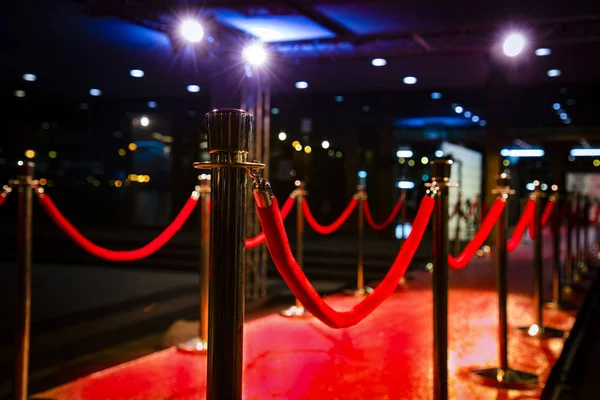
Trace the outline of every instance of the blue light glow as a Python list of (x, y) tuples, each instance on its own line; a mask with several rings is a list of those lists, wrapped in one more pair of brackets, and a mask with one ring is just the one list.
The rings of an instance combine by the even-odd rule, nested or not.
[(459, 106), (456, 106), (454, 109), (454, 111), (458, 114), (462, 113), (463, 111), (463, 107)]
[(435, 150), (435, 155), (436, 157), (440, 158), (444, 156), (444, 152), (441, 150), (437, 150), (436, 152)]
[(421, 178), (422, 178), (422, 181), (426, 181), (429, 180), (429, 175), (427, 174), (423, 174)]
[(434, 125), (452, 127), (471, 126), (472, 122), (468, 119), (466, 119), (460, 116), (432, 116), (430, 117), (420, 117), (406, 118), (398, 119), (394, 121), (394, 126), (401, 127), (417, 127), (436, 126)]
[(568, 118), (568, 116), (565, 112), (561, 112), (563, 113), (559, 113), (561, 114), (559, 115), (562, 120), (564, 120)]
[(481, 120), (479, 124), (481, 125), (479, 126), (485, 127), (487, 125), (487, 121), (485, 120)]
[(157, 107), (157, 102), (153, 101), (149, 101), (147, 104), (148, 107), (153, 109)]
[(192, 84), (187, 86), (187, 91), (192, 93), (196, 93), (200, 91), (200, 86), (198, 85)]
[(407, 223), (397, 225), (395, 228), (395, 237), (398, 239), (407, 239), (410, 234), (412, 230), (412, 226), (410, 223), (406, 222)]
[(412, 85), (417, 83), (417, 78), (413, 76), (407, 76), (403, 78), (403, 83), (408, 85)]
[(339, 95), (335, 97), (335, 101), (339, 103), (343, 102), (344, 101), (344, 97), (340, 95)]
[(430, 96), (432, 97), (430, 98), (437, 100), (442, 98), (442, 94), (439, 92), (432, 92)]
[(358, 171), (358, 177), (361, 178), (366, 178), (367, 176), (367, 172), (363, 170), (359, 170), (361, 171)]
[(223, 24), (249, 33), (264, 42), (273, 42), (316, 39), (335, 37), (334, 33), (324, 28), (317, 23), (306, 17), (301, 15), (288, 14), (268, 15), (255, 15), (249, 16), (243, 13), (229, 9), (223, 8), (215, 8), (210, 10), (215, 16), (217, 21)]
[(472, 121), (476, 123), (481, 119), (476, 115), (475, 114), (472, 118)]
[(92, 88), (91, 90), (90, 88), (89, 94), (92, 96), (100, 96), (102, 93), (102, 91), (98, 89), (94, 88)]
[(305, 81), (299, 81), (295, 83), (295, 87), (298, 89), (304, 89), (308, 88), (308, 83)]
[(469, 118), (473, 115), (472, 114), (470, 111), (465, 111), (464, 113), (464, 117)]
[(35, 74), (27, 73), (22, 76), (23, 80), (27, 81), (32, 82), (36, 81), (37, 77)]
[(560, 103), (554, 103), (553, 105), (553, 109), (555, 110), (559, 110), (561, 107)]
[(144, 71), (139, 69), (134, 69), (130, 70), (130, 76), (137, 78), (140, 78), (144, 76)]
[(272, 107), (271, 112), (273, 115), (278, 115), (280, 112), (279, 108), (273, 108)]

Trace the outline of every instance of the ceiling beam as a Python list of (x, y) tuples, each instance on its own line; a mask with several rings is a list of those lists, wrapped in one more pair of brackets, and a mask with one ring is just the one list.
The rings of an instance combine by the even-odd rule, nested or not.
[(335, 21), (316, 9), (312, 6), (307, 4), (301, 4), (296, 1), (288, 0), (284, 2), (289, 8), (313, 21), (332, 32), (337, 36), (352, 37), (356, 36), (353, 31), (352, 31), (343, 25)]

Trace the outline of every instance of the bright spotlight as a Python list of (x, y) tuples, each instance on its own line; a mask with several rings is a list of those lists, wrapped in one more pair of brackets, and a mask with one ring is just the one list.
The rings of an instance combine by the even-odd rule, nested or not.
[(298, 89), (304, 89), (308, 88), (308, 83), (305, 81), (299, 81), (295, 83), (295, 87)]
[(525, 38), (520, 34), (516, 33), (512, 33), (506, 37), (503, 43), (503, 51), (506, 56), (510, 57), (514, 57), (520, 54), (523, 50), (525, 46)]
[(557, 77), (561, 75), (561, 70), (559, 69), (551, 69), (547, 71), (547, 76), (552, 78), (553, 77)]
[(94, 89), (90, 89), (89, 94), (92, 96), (96, 96), (96, 97), (101, 95), (102, 93), (102, 91), (98, 89), (92, 88)]
[(149, 125), (149, 118), (145, 116), (144, 116), (140, 118), (140, 122), (141, 126), (146, 127)]
[(413, 151), (409, 150), (399, 150), (396, 152), (396, 156), (399, 158), (409, 158), (413, 157)]
[(134, 77), (135, 78), (140, 78), (144, 76), (144, 71), (139, 69), (133, 69), (131, 70), (130, 71), (130, 76)]
[(539, 48), (535, 50), (535, 55), (538, 56), (547, 56), (551, 55), (552, 52), (551, 49), (547, 48)]
[(361, 178), (366, 178), (367, 176), (367, 172), (363, 170), (359, 170), (361, 171), (358, 171), (358, 177)]
[(323, 141), (322, 142), (322, 147), (323, 149), (327, 149), (331, 146), (330, 145), (329, 141), (325, 140)]
[(181, 23), (180, 28), (180, 34), (185, 40), (189, 42), (196, 43), (201, 41), (204, 35), (204, 30), (198, 21), (190, 19), (186, 19)]
[(403, 83), (408, 85), (412, 85), (417, 83), (417, 78), (413, 76), (407, 76), (403, 78)]
[(264, 64), (267, 58), (267, 53), (265, 49), (261, 44), (256, 43), (246, 47), (243, 51), (242, 55), (246, 61), (252, 65), (260, 65)]
[(561, 107), (560, 103), (554, 103), (553, 105), (553, 109), (557, 111), (561, 108)]
[(459, 106), (456, 106), (454, 109), (454, 111), (458, 114), (462, 113), (463, 111), (463, 107)]
[(22, 90), (17, 90), (14, 92), (14, 96), (21, 98), (25, 97), (26, 96), (26, 92)]
[(380, 58), (374, 58), (376, 59), (372, 59), (371, 63), (373, 64), (371, 65), (378, 67), (385, 66), (387, 63), (386, 59)]
[(36, 81), (37, 77), (35, 74), (27, 73), (22, 76), (23, 80), (31, 82)]
[(443, 157), (444, 156), (444, 152), (441, 150), (436, 150), (435, 152), (435, 156), (439, 158)]
[(192, 84), (187, 86), (187, 91), (192, 93), (196, 93), (200, 91), (200, 87), (201, 86)]
[(500, 153), (505, 157), (543, 157), (545, 153), (543, 149), (502, 149)]
[(284, 132), (280, 132), (278, 136), (279, 140), (281, 141), (285, 141), (287, 137), (287, 134)]
[(402, 181), (398, 181), (396, 186), (401, 189), (412, 189), (415, 187), (415, 183), (411, 181), (401, 180)]

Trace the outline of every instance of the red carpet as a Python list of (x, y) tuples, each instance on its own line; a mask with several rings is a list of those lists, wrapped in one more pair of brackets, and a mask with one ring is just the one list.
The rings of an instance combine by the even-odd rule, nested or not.
[[(314, 319), (287, 319), (278, 315), (266, 316), (246, 324), (244, 388), (246, 400), (283, 399), (295, 400), (336, 399), (342, 400), (395, 399), (430, 399), (432, 395), (432, 302), (428, 273), (419, 273), (416, 278), (356, 327), (340, 330), (331, 329)], [(489, 261), (477, 260), (462, 271), (451, 271), (449, 331), (450, 353), (449, 360), (451, 397), (455, 399), (494, 399), (539, 398), (539, 390), (526, 392), (501, 392), (475, 384), (469, 380), (469, 369), (497, 365), (497, 301), (494, 289), (494, 269)], [(38, 395), (45, 398), (74, 400), (127, 399), (204, 399), (205, 387), (206, 358), (180, 353), (173, 349), (167, 350), (97, 373)], [(512, 367), (539, 374), (542, 386), (562, 349), (563, 339), (541, 341), (511, 332), (509, 339), (509, 358)], [(532, 324), (532, 305), (528, 294), (532, 275), (530, 262), (523, 259), (531, 252), (526, 248), (516, 252), (511, 270), (511, 288), (513, 292), (509, 299), (509, 322), (512, 327)], [(559, 311), (545, 311), (545, 321), (547, 325), (569, 330), (575, 317)], [(334, 307), (342, 309), (350, 307), (357, 299), (333, 295), (328, 300)]]

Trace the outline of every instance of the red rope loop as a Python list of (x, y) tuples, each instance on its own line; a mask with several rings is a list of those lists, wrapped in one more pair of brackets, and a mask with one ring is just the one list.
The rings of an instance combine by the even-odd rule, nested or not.
[(308, 202), (306, 198), (302, 201), (302, 211), (305, 218), (309, 225), (318, 233), (323, 235), (327, 235), (332, 233), (339, 229), (343, 223), (347, 220), (357, 206), (358, 201), (357, 197), (353, 197), (349, 204), (339, 217), (332, 223), (328, 225), (322, 225), (318, 223), (312, 214), (309, 207)]
[(268, 248), (275, 265), (292, 292), (308, 311), (328, 326), (335, 328), (343, 328), (355, 325), (369, 315), (386, 299), (394, 292), (400, 279), (406, 271), (416, 251), (425, 231), (434, 207), (435, 201), (427, 195), (422, 201), (413, 226), (411, 233), (398, 253), (396, 258), (386, 276), (370, 295), (348, 311), (337, 311), (332, 308), (321, 298), (297, 263), (290, 248), (287, 236), (276, 201), (270, 206), (266, 208), (256, 208), (266, 237)]
[[(554, 200), (549, 200), (546, 204), (541, 218), (542, 232), (547, 226), (548, 228), (548, 223), (552, 214), (556, 204)], [(535, 225), (533, 217), (529, 224), (529, 235), (531, 239), (535, 239)]]
[(379, 224), (376, 223), (373, 218), (370, 210), (368, 201), (364, 201), (363, 207), (364, 211), (365, 218), (369, 225), (375, 230), (382, 230), (386, 228), (390, 224), (393, 222), (401, 208), (403, 203), (403, 199), (399, 198), (396, 203), (391, 213), (383, 223)]
[(68, 236), (77, 244), (90, 254), (103, 259), (111, 261), (133, 261), (145, 258), (151, 255), (166, 244), (181, 228), (195, 208), (199, 198), (194, 193), (187, 201), (182, 209), (176, 217), (166, 229), (153, 240), (141, 248), (132, 250), (112, 250), (104, 248), (93, 243), (79, 232), (65, 217), (59, 210), (47, 194), (40, 194), (39, 199), (41, 205), (51, 218), (63, 231)]
[(529, 199), (524, 207), (523, 212), (516, 226), (510, 239), (507, 243), (507, 250), (510, 252), (514, 251), (518, 246), (521, 240), (523, 235), (534, 215), (535, 207), (535, 200)]
[(489, 235), (498, 219), (503, 212), (506, 202), (502, 198), (498, 198), (490, 209), (483, 222), (479, 230), (475, 236), (467, 245), (461, 254), (455, 258), (454, 256), (448, 255), (448, 262), (451, 269), (462, 269), (468, 264), (476, 252), (483, 244)]
[[(248, 249), (254, 248), (265, 242), (265, 237), (264, 232), (260, 232), (259, 234), (251, 238), (245, 239), (245, 248)], [(295, 203), (295, 197), (289, 196), (286, 200), (281, 210), (281, 216), (284, 221), (289, 214), (293, 207)]]

